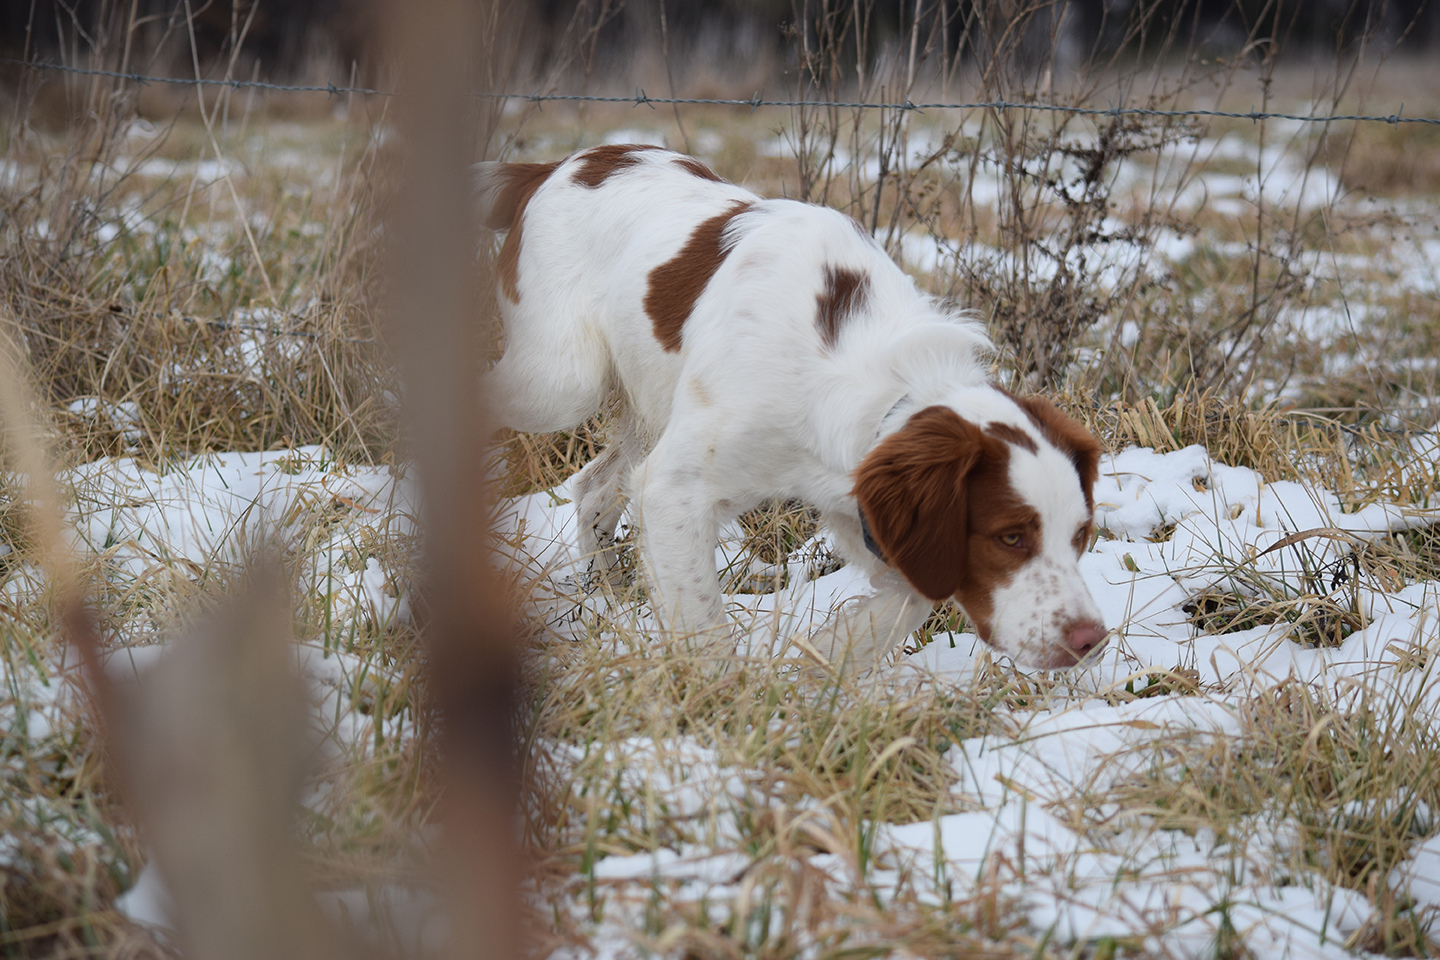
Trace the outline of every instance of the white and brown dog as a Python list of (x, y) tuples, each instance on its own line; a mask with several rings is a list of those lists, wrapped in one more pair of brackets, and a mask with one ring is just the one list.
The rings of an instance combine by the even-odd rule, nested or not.
[(643, 561), (658, 608), (670, 627), (691, 633), (726, 629), (714, 557), (719, 524), (769, 498), (798, 498), (818, 508), (843, 554), (870, 573), (874, 595), (835, 619), (810, 642), (824, 657), (870, 666), (923, 623), (936, 601), (954, 597), (985, 641), (1024, 665), (1066, 668), (1103, 645), (1106, 631), (1077, 565), (1090, 540), (1100, 446), (1086, 430), (1042, 398), (1017, 397), (987, 382), (982, 354), (991, 347), (977, 325), (938, 309), (855, 221), (832, 209), (788, 200), (767, 200), (723, 180), (696, 159), (644, 146), (611, 145), (545, 164), (480, 164), (478, 181), (486, 225), (507, 233), (495, 265), (507, 347), (490, 375), (490, 395), (502, 424), (523, 431), (555, 431), (583, 423), (617, 388), (624, 401), (610, 444), (574, 481), (582, 553), (601, 569), (616, 566), (613, 537), (627, 495), (637, 507)]

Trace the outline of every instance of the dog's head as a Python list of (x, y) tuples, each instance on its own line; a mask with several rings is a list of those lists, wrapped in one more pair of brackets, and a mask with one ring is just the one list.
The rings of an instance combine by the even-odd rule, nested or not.
[(1024, 664), (1051, 669), (1069, 667), (1104, 644), (1105, 632), (1097, 607), (1079, 573), (1078, 562), (1092, 536), (1093, 489), (1098, 473), (1100, 445), (1084, 427), (1041, 398), (1018, 398), (987, 389), (987, 416), (981, 424), (963, 418), (950, 404), (923, 408), (876, 446), (857, 468), (854, 492), (879, 552), (921, 593), (935, 602), (952, 596), (963, 607), (983, 641)]

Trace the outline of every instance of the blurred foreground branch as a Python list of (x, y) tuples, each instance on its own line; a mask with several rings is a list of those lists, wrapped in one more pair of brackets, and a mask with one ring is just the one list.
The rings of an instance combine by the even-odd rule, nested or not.
[(475, 317), (480, 283), (475, 268), (476, 234), (467, 171), (474, 154), (475, 109), (463, 92), (494, 52), (493, 40), (500, 32), (494, 3), (441, 0), (391, 4), (391, 27), (405, 96), (400, 102), (399, 127), (405, 147), (402, 181), (386, 227), (391, 285), (391, 332), (405, 385), (403, 420), (420, 478), (425, 545), (423, 579), (430, 689), (442, 716), (443, 814), (452, 902), (452, 953), (469, 957), (508, 957), (518, 955), (518, 868), (512, 826), (518, 791), (511, 732), (517, 670), (513, 628), (488, 563), (488, 510), (483, 449), (486, 432), (477, 390), (481, 326)]

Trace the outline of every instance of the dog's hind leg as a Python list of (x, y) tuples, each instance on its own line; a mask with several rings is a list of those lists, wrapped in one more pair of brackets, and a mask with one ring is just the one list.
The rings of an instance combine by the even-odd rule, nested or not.
[(652, 593), (652, 600), (666, 627), (682, 634), (704, 634), (709, 641), (720, 638), (727, 626), (714, 556), (719, 526), (717, 504), (707, 484), (703, 463), (705, 449), (694, 449), (695, 435), (670, 430), (661, 438), (652, 453), (632, 471), (629, 488), (636, 503), (642, 549), (641, 554)]
[(610, 428), (608, 442), (603, 451), (577, 474), (572, 482), (572, 496), (576, 507), (579, 556), (584, 566), (587, 587), (604, 578), (618, 587), (622, 573), (615, 544), (615, 532), (624, 509), (625, 499), (622, 488), (629, 470), (643, 452), (633, 416), (626, 410), (622, 410)]
[(548, 432), (573, 428), (600, 409), (610, 393), (612, 382), (610, 355), (604, 344), (586, 333), (588, 328), (578, 323), (543, 323), (529, 310), (526, 315), (507, 317), (507, 345), (504, 355), (484, 377), (485, 391), (496, 423), (523, 432)]

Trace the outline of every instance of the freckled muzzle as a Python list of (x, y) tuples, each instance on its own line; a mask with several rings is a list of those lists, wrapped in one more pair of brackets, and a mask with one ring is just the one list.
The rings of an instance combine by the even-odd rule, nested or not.
[(1047, 636), (1036, 638), (1024, 638), (1016, 645), (1005, 643), (1003, 638), (995, 638), (1000, 642), (991, 642), (999, 652), (1011, 654), (1020, 665), (1050, 670), (1062, 670), (1072, 668), (1104, 647), (1109, 632), (1099, 620), (1086, 618), (1067, 619)]
[(989, 636), (982, 636), (995, 650), (1012, 657), (1020, 664), (1041, 669), (1058, 670), (1072, 668), (1104, 647), (1108, 635), (1095, 602), (1076, 567), (1057, 569), (1052, 565), (1031, 564), (1038, 569), (1019, 571), (1012, 581), (995, 592), (995, 611)]

